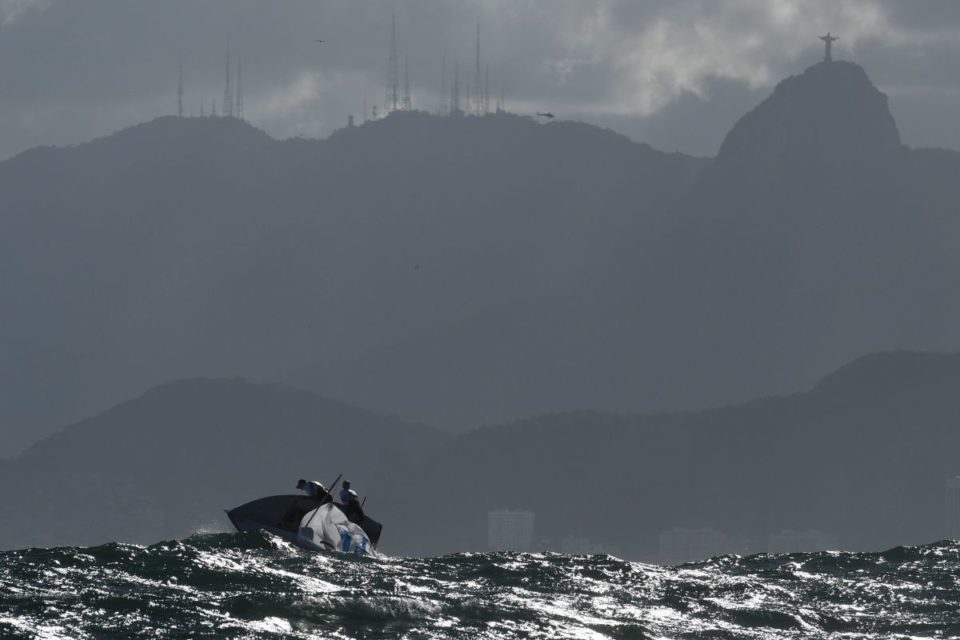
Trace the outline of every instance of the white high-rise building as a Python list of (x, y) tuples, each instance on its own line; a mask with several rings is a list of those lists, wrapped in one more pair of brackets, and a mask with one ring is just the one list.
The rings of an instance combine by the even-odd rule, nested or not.
[(837, 539), (831, 534), (816, 530), (801, 531), (789, 530), (783, 530), (768, 537), (768, 553), (775, 554), (824, 551), (838, 549)]
[(532, 546), (535, 518), (535, 514), (529, 511), (521, 510), (497, 510), (488, 512), (488, 545), (491, 550), (498, 551), (529, 551)]
[(945, 520), (944, 535), (946, 539), (960, 540), (960, 476), (954, 476), (946, 480), (945, 489), (945, 510), (944, 508)]
[(666, 565), (674, 565), (703, 560), (720, 555), (724, 552), (725, 542), (725, 535), (711, 528), (675, 528), (669, 531), (660, 532), (660, 563)]

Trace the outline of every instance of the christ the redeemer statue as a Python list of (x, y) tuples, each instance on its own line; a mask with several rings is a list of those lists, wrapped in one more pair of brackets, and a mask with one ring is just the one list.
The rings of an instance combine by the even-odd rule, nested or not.
[(824, 62), (832, 62), (832, 43), (840, 38), (832, 36), (829, 31), (825, 36), (818, 37), (825, 42), (825, 53)]

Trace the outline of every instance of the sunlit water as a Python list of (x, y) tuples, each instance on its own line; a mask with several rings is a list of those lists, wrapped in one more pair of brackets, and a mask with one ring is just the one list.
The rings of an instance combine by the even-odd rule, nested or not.
[(585, 557), (550, 554), (463, 554), (427, 559), (358, 559), (309, 554), (276, 539), (253, 534), (213, 534), (145, 547), (117, 544), (88, 548), (35, 549), (0, 553), (0, 638), (518, 638), (960, 638), (960, 545), (948, 543), (895, 549), (882, 553), (827, 553), (722, 558), (674, 568), (662, 568), (600, 556)]

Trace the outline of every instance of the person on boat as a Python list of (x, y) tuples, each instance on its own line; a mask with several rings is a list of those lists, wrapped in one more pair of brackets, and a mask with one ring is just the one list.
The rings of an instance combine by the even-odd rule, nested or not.
[[(343, 480), (342, 487), (339, 493), (340, 503), (344, 505), (344, 506), (348, 505), (350, 500), (351, 484), (349, 480)], [(353, 494), (356, 495), (356, 492)]]
[(325, 486), (321, 483), (317, 481), (306, 481), (302, 478), (298, 480), (296, 487), (301, 490), (309, 496), (315, 498), (322, 504), (331, 500), (329, 493)]
[(359, 523), (363, 520), (364, 516), (358, 494), (354, 489), (347, 489), (345, 495), (341, 493), (342, 498), (343, 510), (348, 520), (355, 523)]

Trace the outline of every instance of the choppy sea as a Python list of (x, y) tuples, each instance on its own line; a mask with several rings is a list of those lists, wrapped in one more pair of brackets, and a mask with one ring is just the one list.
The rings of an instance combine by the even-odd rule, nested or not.
[(822, 553), (745, 557), (728, 556), (676, 567), (657, 567), (608, 557), (547, 554), (467, 553), (441, 557), (368, 559), (311, 554), (270, 536), (255, 534), (210, 534), (144, 547), (117, 543), (85, 548), (34, 549), (0, 552), (0, 638), (79, 639), (115, 638), (365, 638), (619, 638), (960, 638), (960, 545), (946, 542), (916, 547), (900, 547), (879, 553)]

